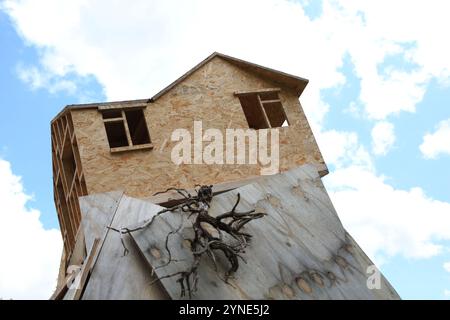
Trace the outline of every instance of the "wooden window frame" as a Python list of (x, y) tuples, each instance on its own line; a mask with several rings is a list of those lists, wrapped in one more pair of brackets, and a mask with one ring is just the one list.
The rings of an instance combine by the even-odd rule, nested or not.
[[(288, 126), (290, 126), (290, 122), (288, 118), (281, 100), (278, 95), (281, 90), (280, 88), (268, 88), (266, 89), (257, 90), (249, 91), (234, 91), (234, 95), (238, 97), (250, 95), (256, 95), (258, 102), (259, 108), (263, 116), (265, 124), (268, 127), (262, 129), (281, 128), (286, 128), (282, 126), (278, 127), (273, 127), (270, 122), (269, 118), (263, 104), (276, 103), (280, 103), (283, 114)], [(263, 100), (261, 99), (261, 95), (268, 93), (276, 93), (279, 99)], [(260, 130), (259, 128), (255, 130)]]
[[(144, 113), (144, 120), (147, 127), (147, 132), (149, 137), (150, 143), (134, 145), (132, 140), (128, 123), (125, 112), (127, 110), (131, 110), (142, 109), (143, 113), (145, 107), (141, 106), (125, 107), (99, 107), (98, 109), (102, 116), (103, 123), (106, 131), (105, 124), (113, 122), (121, 122), (123, 123), (128, 144), (128, 146), (125, 146), (110, 148), (110, 153), (115, 153), (134, 150), (146, 150), (153, 149), (153, 144), (152, 144), (150, 135), (146, 119)], [(121, 117), (109, 118), (103, 118), (103, 111), (114, 110), (120, 111)]]

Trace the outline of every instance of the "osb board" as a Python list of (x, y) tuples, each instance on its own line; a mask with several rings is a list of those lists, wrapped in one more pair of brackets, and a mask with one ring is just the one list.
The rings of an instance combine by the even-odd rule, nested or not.
[[(189, 188), (196, 184), (207, 184), (234, 181), (260, 175), (260, 165), (184, 165), (176, 166), (171, 159), (171, 151), (176, 142), (171, 142), (171, 135), (174, 129), (183, 128), (193, 131), (193, 120), (203, 120), (203, 129), (216, 128), (224, 131), (227, 128), (249, 128), (238, 98), (234, 95), (235, 91), (255, 90), (267, 88), (280, 87), (279, 84), (268, 82), (217, 57), (195, 72), (154, 103), (150, 103), (145, 110), (145, 115), (154, 148), (153, 150), (127, 152), (111, 154), (108, 143), (101, 115), (96, 109), (71, 110), (80, 153), (89, 194), (121, 189), (128, 195), (135, 197), (146, 197), (169, 186)], [(280, 170), (284, 171), (306, 163), (313, 163), (321, 170), (327, 170), (298, 99), (294, 93), (282, 88), (280, 97), (291, 126), (280, 129)]]
[[(86, 235), (91, 231), (87, 240), (105, 234), (91, 274), (82, 297), (83, 300), (89, 300), (106, 299), (110, 300), (135, 299), (168, 299), (167, 295), (158, 283), (152, 286), (150, 284), (154, 279), (151, 274), (151, 269), (135, 247), (129, 236), (125, 235), (122, 239), (130, 252), (124, 257), (120, 234), (107, 229), (107, 225), (116, 228), (141, 220), (140, 209), (145, 202), (136, 199), (132, 200), (119, 192), (115, 193), (91, 195), (80, 199), (83, 217), (87, 222), (83, 223)], [(151, 213), (151, 209), (145, 213)], [(160, 210), (157, 206), (155, 210)]]
[[(211, 260), (205, 254), (198, 270), (198, 289), (194, 296), (195, 299), (399, 299), (398, 295), (382, 275), (380, 289), (369, 289), (367, 285), (368, 276), (367, 267), (374, 265), (344, 229), (323, 186), (315, 167), (308, 165), (295, 169), (283, 174), (265, 178), (253, 183), (214, 197), (209, 213), (217, 215), (230, 211), (240, 192), (241, 200), (237, 211), (247, 211), (253, 209), (268, 214), (264, 218), (252, 221), (246, 225), (246, 232), (254, 236), (244, 255), (246, 263), (240, 262), (239, 270), (227, 285), (220, 278), (229, 266), (224, 258), (217, 254), (218, 275)], [(173, 299), (181, 298), (178, 277), (163, 277), (182, 271), (188, 270), (192, 261), (187, 239), (192, 237), (192, 220), (185, 215), (168, 212), (156, 217), (151, 225), (146, 229), (132, 233), (132, 237), (147, 260), (154, 269), (164, 287)], [(156, 206), (148, 203), (140, 207), (129, 205), (134, 210), (139, 210), (144, 222), (152, 216)], [(165, 243), (168, 232), (178, 230), (167, 239), (173, 261), (168, 264), (169, 256)]]

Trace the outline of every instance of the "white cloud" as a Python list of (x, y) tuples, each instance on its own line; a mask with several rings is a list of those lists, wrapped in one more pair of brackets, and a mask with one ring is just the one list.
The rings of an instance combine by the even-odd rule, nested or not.
[[(348, 106), (356, 113), (372, 120), (384, 121), (389, 115), (413, 111), (424, 95), (426, 86), (433, 78), (448, 86), (450, 74), (450, 47), (445, 40), (450, 26), (448, 16), (450, 2), (437, 0), (419, 1), (402, 1), (324, 0), (322, 15), (314, 20), (307, 18), (299, 2), (271, 0), (227, 1), (196, 0), (190, 1), (145, 1), (76, 0), (68, 2), (54, 0), (5, 0), (3, 6), (24, 39), (39, 50), (41, 59), (37, 70), (44, 70), (54, 79), (63, 79), (69, 74), (95, 77), (103, 87), (108, 100), (132, 99), (151, 96), (215, 50), (310, 79), (301, 101), (327, 162), (337, 168), (325, 179), (338, 212), (345, 225), (369, 254), (378, 259), (398, 254), (416, 258), (433, 256), (442, 250), (439, 240), (450, 238), (449, 204), (431, 199), (419, 188), (404, 190), (392, 188), (382, 176), (376, 174), (370, 154), (360, 142), (357, 133), (323, 129), (323, 120), (330, 107), (321, 97), (321, 89), (343, 86), (347, 80), (340, 71), (345, 55), (349, 56), (361, 86), (358, 105)], [(394, 142), (392, 126), (381, 121), (374, 129), (374, 154), (385, 154)], [(415, 68), (381, 67), (386, 58), (398, 54)], [(24, 77), (31, 85), (45, 82), (31, 76)]]
[(55, 288), (57, 278), (62, 247), (62, 242), (59, 230), (54, 229), (46, 230), (40, 221), (40, 212), (27, 206), (30, 198), (24, 191), (20, 177), (14, 175), (9, 162), (0, 159), (0, 201), (1, 205), (0, 216), (0, 225), (2, 229), (0, 233), (0, 249), (2, 260), (0, 267), (0, 298), (7, 299), (48, 299)]
[(450, 262), (447, 262), (443, 264), (444, 269), (448, 272), (450, 272)]
[[(117, 100), (150, 97), (215, 50), (310, 78), (311, 83), (304, 101), (307, 109), (316, 111), (309, 113), (313, 123), (319, 123), (328, 107), (320, 98), (319, 89), (333, 86), (344, 82), (344, 78), (335, 68), (341, 64), (343, 48), (334, 50), (326, 59), (317, 60), (317, 53), (330, 44), (325, 36), (316, 37), (315, 28), (298, 3), (272, 0), (254, 0), (245, 2), (234, 0), (224, 2), (200, 0), (186, 1), (154, 1), (137, 0), (132, 3), (120, 1), (73, 1), (68, 5), (57, 0), (23, 1), (6, 0), (3, 8), (13, 19), (19, 32), (25, 40), (39, 49), (41, 54), (41, 68), (47, 73), (62, 77), (74, 71), (81, 76), (94, 75), (104, 88), (108, 100)], [(301, 43), (308, 43), (308, 51)], [(324, 31), (326, 26), (317, 26)], [(295, 29), (295, 39), (291, 36)]]
[[(76, 0), (67, 3), (56, 0), (5, 0), (2, 8), (12, 17), (18, 31), (26, 41), (39, 49), (41, 57), (41, 68), (54, 76), (63, 77), (74, 72), (81, 76), (94, 75), (101, 84), (109, 100), (145, 97), (151, 96), (213, 51), (220, 51), (311, 79), (302, 101), (313, 126), (316, 131), (329, 107), (320, 97), (320, 89), (343, 85), (347, 79), (338, 70), (342, 65), (343, 57), (348, 54), (361, 81), (360, 99), (368, 116), (374, 119), (383, 119), (390, 114), (415, 110), (415, 104), (422, 99), (426, 85), (433, 76), (444, 83), (450, 76), (449, 47), (445, 41), (445, 30), (450, 29), (450, 21), (445, 14), (450, 4), (445, 1), (380, 1), (324, 0), (321, 17), (311, 20), (305, 13), (300, 2), (275, 0), (225, 1), (196, 0), (188, 1), (154, 1), (136, 0), (132, 2), (100, 0), (96, 1)], [(399, 54), (418, 68), (406, 70), (393, 68), (378, 70), (380, 64), (392, 54)], [(417, 16), (421, 16), (421, 23), (417, 23)]]
[(324, 179), (325, 184), (338, 213), (345, 227), (355, 238), (367, 254), (379, 264), (383, 263), (391, 257), (398, 255), (410, 258), (429, 258), (442, 253), (444, 249), (441, 240), (450, 240), (450, 203), (434, 200), (425, 194), (421, 188), (413, 188), (409, 190), (397, 189), (390, 185), (387, 178), (376, 173), (372, 158), (365, 148), (360, 142), (356, 133), (330, 130), (317, 133), (318, 142), (321, 147), (325, 161), (334, 168)]
[(423, 143), (419, 147), (424, 157), (430, 159), (436, 159), (439, 155), (444, 154), (450, 155), (450, 119), (446, 120), (442, 121), (438, 124), (434, 133), (429, 133), (425, 135), (423, 139)]
[(42, 88), (46, 88), (50, 93), (55, 93), (60, 91), (64, 91), (71, 94), (75, 93), (77, 89), (76, 82), (65, 79), (63, 79), (53, 76), (51, 72), (47, 72), (40, 70), (34, 66), (26, 67), (20, 64), (17, 68), (17, 73), (20, 79), (24, 82), (28, 84), (33, 90)]
[(421, 188), (413, 188), (409, 190), (395, 189), (386, 182), (386, 178), (378, 175), (368, 169), (356, 166), (352, 166), (336, 170), (325, 178), (325, 183), (341, 220), (348, 230), (364, 248), (367, 254), (380, 263), (385, 259), (395, 255), (400, 255), (410, 258), (428, 258), (439, 254), (443, 251), (442, 240), (450, 240), (450, 203), (434, 200), (427, 196)]
[[(345, 31), (342, 41), (347, 48), (354, 64), (356, 73), (361, 80), (361, 90), (360, 99), (364, 104), (368, 117), (375, 119), (385, 119), (388, 115), (398, 113), (402, 111), (414, 112), (416, 104), (422, 100), (426, 85), (433, 77), (444, 83), (448, 83), (448, 79), (450, 75), (450, 62), (448, 58), (450, 51), (450, 46), (440, 40), (446, 37), (446, 31), (450, 26), (446, 13), (450, 10), (450, 3), (446, 1), (435, 0), (429, 1), (412, 1), (404, 0), (394, 1), (384, 0), (380, 1), (342, 0), (337, 2), (341, 5), (340, 17), (350, 17), (361, 16), (361, 22), (347, 25), (346, 29), (336, 28), (336, 34)], [(388, 67), (384, 70), (377, 70), (386, 58), (393, 55), (402, 55), (404, 60), (416, 67), (409, 70)], [(420, 16), (420, 23), (416, 20)]]
[(354, 132), (347, 132), (332, 130), (325, 131), (321, 131), (316, 133), (316, 138), (323, 154), (325, 161), (328, 165), (332, 165), (336, 168), (341, 168), (350, 166), (350, 165), (363, 167), (369, 170), (373, 170), (373, 162), (365, 147), (359, 142), (358, 135)]
[(393, 124), (386, 121), (381, 121), (376, 123), (372, 130), (371, 134), (372, 138), (372, 150), (375, 155), (386, 155), (392, 147), (394, 145), (396, 137), (395, 136), (394, 128)]
[(450, 290), (446, 289), (444, 291), (444, 295), (446, 298), (450, 298)]

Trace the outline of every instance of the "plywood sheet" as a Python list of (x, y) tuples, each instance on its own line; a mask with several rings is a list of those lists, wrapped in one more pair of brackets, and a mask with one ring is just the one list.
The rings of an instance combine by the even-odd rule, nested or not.
[[(246, 186), (215, 196), (212, 202), (210, 213), (216, 215), (229, 211), (234, 204), (238, 193), (242, 196), (238, 207), (239, 211), (255, 210), (267, 213), (264, 218), (253, 221), (246, 226), (246, 231), (254, 236), (253, 241), (246, 251), (245, 258), (248, 263), (240, 263), (240, 267), (234, 278), (227, 285), (218, 276), (211, 261), (206, 256), (199, 267), (198, 290), (194, 298), (199, 299), (395, 299), (400, 298), (384, 277), (380, 278), (380, 289), (369, 290), (366, 282), (371, 274), (366, 271), (372, 263), (369, 259), (344, 229), (324, 188), (316, 168), (311, 165), (306, 165), (282, 174), (265, 178)], [(155, 271), (171, 298), (176, 299), (180, 298), (180, 288), (176, 277), (162, 279), (164, 276), (188, 269), (192, 260), (186, 241), (192, 232), (190, 220), (184, 215), (169, 212), (157, 217), (147, 229), (132, 233), (132, 237), (150, 265), (154, 267)], [(148, 219), (155, 208), (153, 204), (143, 203), (141, 207), (134, 204), (135, 200), (129, 200), (131, 212), (137, 211), (142, 220)], [(181, 231), (169, 237), (168, 244), (172, 257), (177, 260), (165, 266), (169, 256), (165, 244), (167, 233), (179, 228)], [(218, 258), (218, 265), (224, 264), (226, 260)]]
[[(154, 150), (111, 153), (101, 113), (96, 109), (87, 109), (71, 110), (88, 192), (91, 194), (123, 189), (127, 195), (139, 198), (149, 197), (154, 193), (171, 186), (189, 189), (196, 184), (215, 184), (239, 180), (260, 175), (260, 165), (249, 164), (243, 165), (234, 164), (194, 165), (185, 164), (175, 165), (171, 158), (172, 149), (178, 142), (171, 140), (173, 130), (180, 128), (187, 129), (193, 135), (193, 120), (202, 120), (204, 130), (212, 128), (220, 130), (225, 135), (226, 129), (242, 128), (247, 130), (248, 124), (238, 97), (233, 94), (237, 91), (257, 91), (280, 86), (265, 78), (258, 76), (220, 58), (216, 57), (210, 61), (153, 103), (149, 103), (144, 112)], [(297, 95), (287, 88), (281, 87), (279, 95), (290, 126), (279, 129), (280, 171), (285, 171), (306, 163), (315, 164), (325, 175), (326, 167)], [(124, 105), (134, 105), (134, 101)], [(204, 142), (203, 148), (210, 143)]]
[(86, 248), (91, 248), (95, 238), (103, 239), (106, 232), (106, 227), (110, 225), (123, 193), (122, 191), (113, 191), (108, 193), (97, 194), (81, 197), (79, 199), (82, 218), (82, 222), (81, 222), (84, 234)]
[[(128, 236), (124, 235), (123, 240), (130, 253), (124, 256), (120, 235), (116, 232), (107, 229), (104, 225), (102, 231), (106, 232), (105, 239), (82, 298), (86, 300), (95, 299), (164, 299), (168, 298), (164, 290), (157, 284), (151, 286), (150, 284), (154, 279), (151, 274), (151, 270), (146, 261), (140, 254)], [(151, 215), (160, 210), (160, 207), (143, 201), (122, 196), (111, 223), (111, 227), (116, 228), (132, 224), (143, 219), (142, 212), (145, 207), (145, 214)]]

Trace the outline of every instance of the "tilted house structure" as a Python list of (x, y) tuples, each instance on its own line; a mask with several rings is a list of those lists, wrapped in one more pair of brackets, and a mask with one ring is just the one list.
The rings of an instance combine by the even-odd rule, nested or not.
[[(174, 192), (168, 196), (153, 196), (154, 193), (172, 187), (191, 189), (196, 185), (214, 185), (214, 191), (218, 193), (248, 185), (260, 176), (261, 164), (175, 164), (171, 158), (171, 152), (176, 142), (171, 139), (172, 132), (179, 128), (187, 129), (194, 135), (194, 121), (202, 121), (203, 130), (214, 128), (224, 132), (228, 128), (235, 128), (262, 130), (279, 130), (280, 172), (287, 172), (307, 164), (312, 175), (316, 172), (318, 182), (328, 171), (300, 103), (299, 98), (308, 83), (306, 79), (301, 78), (218, 53), (214, 53), (150, 99), (66, 106), (53, 120), (51, 126), (54, 184), (54, 195), (64, 246), (59, 283), (59, 290), (64, 285), (69, 265), (86, 263), (89, 252), (94, 245), (93, 236), (85, 233), (89, 230), (88, 221), (82, 226), (82, 221), (92, 208), (88, 204), (94, 195), (107, 195), (118, 190), (129, 199), (146, 199), (163, 206), (178, 199)], [(114, 213), (118, 210), (119, 196), (107, 211), (115, 206)], [(157, 294), (137, 296), (147, 298), (164, 296)], [(392, 288), (390, 298), (398, 297)], [(97, 257), (92, 263), (102, 265)], [(94, 295), (90, 297), (106, 298), (100, 294)], [(109, 240), (105, 234), (101, 241)]]

